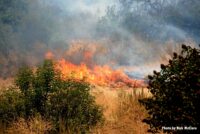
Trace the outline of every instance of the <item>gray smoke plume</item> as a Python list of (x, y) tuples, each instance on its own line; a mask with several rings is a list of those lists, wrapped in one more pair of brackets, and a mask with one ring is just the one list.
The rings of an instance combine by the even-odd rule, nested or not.
[[(83, 62), (88, 62), (88, 65), (92, 67), (92, 64), (102, 65), (107, 64), (114, 68), (124, 68), (128, 75), (135, 77), (143, 77), (149, 73), (154, 69), (159, 69), (159, 63), (165, 63), (169, 59), (173, 51), (179, 51), (181, 43), (186, 42), (190, 44), (195, 44), (200, 41), (199, 35), (200, 33), (200, 0), (110, 0), (96, 0), (95, 2), (91, 0), (78, 0), (74, 1), (68, 0), (2, 0), (0, 3), (0, 76), (8, 76), (14, 74), (17, 68), (25, 64), (32, 66), (39, 64), (45, 57), (45, 53), (52, 51), (57, 59), (64, 58), (76, 64)], [(83, 54), (89, 50), (93, 54), (90, 62), (85, 60)]]

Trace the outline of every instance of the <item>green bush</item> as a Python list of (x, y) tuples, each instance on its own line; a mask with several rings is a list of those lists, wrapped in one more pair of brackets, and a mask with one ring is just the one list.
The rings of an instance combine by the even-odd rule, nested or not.
[(154, 71), (154, 74), (151, 76), (149, 76), (149, 89), (153, 96), (151, 98), (147, 98), (140, 101), (145, 107), (148, 111), (149, 117), (143, 121), (150, 125), (150, 132), (156, 132), (163, 129), (161, 127), (183, 127), (187, 126), (188, 127), (192, 126), (193, 127), (197, 127), (197, 131), (169, 131), (172, 133), (194, 133), (192, 132), (198, 133), (200, 126), (200, 113), (199, 109), (200, 95), (200, 50), (196, 48), (191, 48), (190, 46), (182, 45), (182, 51), (180, 55), (174, 52), (174, 56), (172, 60), (169, 60), (169, 65), (161, 65), (161, 71), (159, 72)]
[(35, 93), (32, 86), (32, 82), (34, 78), (34, 75), (32, 70), (30, 70), (32, 69), (28, 67), (25, 67), (21, 68), (18, 72), (16, 76), (15, 82), (16, 86), (18, 86), (22, 94), (22, 96), (24, 100), (25, 114), (25, 118), (29, 118), (27, 117), (34, 115), (36, 112), (34, 105), (33, 107), (34, 101)]
[(25, 112), (24, 101), (23, 94), (15, 88), (11, 87), (13, 88), (11, 88), (7, 90), (3, 91), (4, 92), (0, 94), (0, 121), (3, 123), (8, 124), (12, 121), (17, 119), (19, 117), (23, 117)]
[(22, 92), (22, 94), (23, 92), (25, 96), (26, 95), (28, 94), (28, 90), (31, 88), (31, 84), (33, 77), (33, 73), (31, 69), (32, 68), (26, 67), (24, 67), (20, 69), (17, 74), (15, 81), (16, 84)]
[[(32, 82), (33, 88), (35, 93), (34, 104), (34, 105), (39, 113), (42, 115), (46, 112), (46, 104), (48, 96), (48, 94), (55, 91), (55, 89), (59, 89), (60, 84), (62, 83), (62, 80), (60, 79), (57, 80), (57, 79), (58, 75), (54, 69), (53, 61), (49, 60), (45, 60), (43, 64), (37, 68), (36, 73), (35, 72), (34, 78)], [(54, 84), (56, 79), (58, 83)]]
[(51, 94), (49, 102), (49, 107), (50, 115), (56, 123), (59, 128), (61, 122), (58, 122), (61, 120), (65, 130), (63, 130), (68, 132), (68, 133), (72, 132), (76, 132), (76, 133), (80, 132), (84, 132), (88, 131), (91, 127), (95, 126), (103, 120), (102, 116), (103, 116), (101, 108), (95, 104), (94, 97), (89, 94), (89, 85), (83, 82), (79, 82), (70, 81), (66, 82), (67, 86), (63, 89)]
[[(63, 128), (69, 133), (80, 132), (85, 132), (102, 121), (103, 114), (101, 108), (95, 104), (94, 97), (89, 94), (90, 85), (82, 81), (62, 80), (59, 72), (55, 71), (54, 64), (52, 60), (45, 60), (43, 64), (37, 68), (35, 72), (30, 68), (26, 67), (19, 70), (15, 80), (16, 85), (19, 89), (19, 91), (15, 90), (16, 89), (6, 91), (5, 93), (1, 94), (0, 103), (0, 120), (9, 123), (20, 117), (22, 117), (28, 120), (29, 118), (39, 114), (43, 117), (54, 122), (55, 129), (55, 133), (61, 132)], [(64, 127), (60, 127), (61, 123)]]

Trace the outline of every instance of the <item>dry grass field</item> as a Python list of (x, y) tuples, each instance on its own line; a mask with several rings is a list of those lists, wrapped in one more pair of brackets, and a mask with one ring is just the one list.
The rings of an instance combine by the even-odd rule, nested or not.
[(114, 89), (99, 87), (95, 87), (97, 88), (92, 89), (92, 94), (96, 97), (96, 101), (99, 105), (103, 106), (104, 110), (105, 121), (104, 125), (97, 128), (93, 130), (93, 133), (98, 134), (146, 134), (147, 132), (148, 127), (146, 124), (142, 123), (142, 119), (145, 118), (146, 114), (147, 114), (144, 108), (138, 103), (138, 99), (143, 97), (147, 97), (149, 95), (147, 91), (147, 89), (126, 89), (128, 88), (122, 89)]

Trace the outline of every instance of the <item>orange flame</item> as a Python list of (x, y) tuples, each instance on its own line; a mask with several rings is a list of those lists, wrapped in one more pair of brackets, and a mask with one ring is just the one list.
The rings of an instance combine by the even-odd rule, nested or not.
[(54, 55), (51, 51), (49, 51), (45, 54), (45, 58), (48, 59), (53, 59)]
[[(114, 70), (108, 65), (99, 66), (94, 57), (97, 56), (105, 56), (107, 52), (106, 48), (96, 42), (78, 41), (73, 41), (69, 46), (67, 50), (61, 57), (65, 57), (62, 59), (57, 61), (54, 68), (61, 72), (63, 80), (64, 79), (65, 79), (83, 80), (91, 84), (103, 86), (121, 87), (123, 86), (136, 87), (140, 87), (144, 85), (144, 82), (140, 80), (136, 80), (132, 79), (125, 74), (123, 69), (120, 69)], [(53, 55), (57, 52), (51, 53), (53, 52), (47, 52), (46, 57), (46, 58), (50, 59), (56, 57)]]
[(79, 80), (83, 80), (91, 84), (103, 86), (122, 87), (122, 86), (137, 87), (141, 86), (142, 84), (142, 82), (138, 80), (134, 80), (130, 78), (121, 70), (120, 69), (116, 70), (111, 69), (110, 67), (106, 65), (102, 66), (95, 65), (92, 69), (88, 68), (86, 64), (82, 63), (80, 65), (76, 65), (70, 62), (63, 59), (61, 60), (60, 60), (56, 63), (55, 68), (61, 72), (63, 80), (64, 79), (70, 79)]

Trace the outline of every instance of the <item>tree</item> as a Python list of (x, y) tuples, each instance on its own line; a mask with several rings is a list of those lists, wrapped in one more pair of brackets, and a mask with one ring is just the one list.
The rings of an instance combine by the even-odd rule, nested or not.
[(20, 69), (19, 68), (18, 74), (17, 74), (15, 82), (17, 86), (21, 89), (22, 93), (24, 93), (26, 96), (28, 93), (29, 88), (30, 90), (32, 80), (33, 78), (33, 74), (32, 70), (28, 67), (24, 67)]
[(4, 91), (0, 93), (0, 123), (4, 123), (6, 125), (13, 121), (14, 120), (15, 120), (19, 117), (23, 117), (24, 115), (25, 110), (24, 103), (23, 95), (15, 88), (11, 87), (9, 89)]
[[(78, 133), (82, 132), (83, 133), (87, 132), (90, 128), (95, 126), (100, 123), (102, 123), (103, 119), (102, 109), (97, 105), (96, 104), (93, 96), (91, 96), (89, 92), (90, 88), (89, 84), (86, 83), (81, 81), (82, 82), (76, 82), (72, 80), (73, 81), (68, 81), (63, 87), (63, 88), (56, 92), (51, 94), (50, 96), (48, 109), (50, 117), (55, 123), (59, 130), (59, 131), (63, 133), (62, 131), (69, 133)], [(63, 127), (60, 126), (65, 126)]]
[[(149, 89), (152, 94), (152, 97), (140, 100), (140, 103), (144, 105), (149, 114), (148, 118), (144, 119), (144, 122), (150, 125), (149, 132), (156, 132), (162, 130), (162, 127), (170, 127), (175, 126), (173, 127), (182, 126), (180, 127), (188, 126), (197, 127), (199, 132), (199, 127), (200, 123), (199, 121), (200, 117), (199, 113), (200, 91), (200, 49), (189, 47), (191, 46), (182, 45), (182, 51), (180, 54), (174, 53), (173, 59), (168, 61), (170, 62), (166, 65), (161, 64), (161, 71), (159, 72), (154, 71), (154, 74), (148, 76), (149, 82)], [(172, 131), (172, 133), (191, 133), (191, 131)]]
[[(46, 102), (48, 97), (48, 93), (53, 92), (54, 88), (58, 88), (52, 85), (56, 79), (57, 81), (58, 75), (54, 69), (53, 61), (49, 60), (45, 60), (43, 64), (37, 68), (36, 73), (35, 72), (34, 74), (32, 69), (28, 67), (24, 67), (20, 69), (19, 69), (15, 82), (16, 84), (24, 95), (25, 101), (26, 115), (28, 116), (32, 114), (34, 110), (34, 109), (41, 114), (44, 114), (45, 112), (46, 106)], [(59, 84), (55, 85), (58, 86)]]
[[(51, 120), (54, 124), (55, 130), (54, 128), (55, 133), (62, 132), (61, 129), (65, 129), (64, 132), (74, 133), (83, 132), (87, 132), (91, 127), (95, 126), (103, 121), (103, 115), (102, 110), (100, 106), (96, 105), (94, 98), (90, 93), (90, 85), (84, 81), (66, 80), (62, 79), (60, 72), (56, 71), (54, 67), (54, 62), (51, 60), (45, 60), (43, 64), (34, 71), (30, 67), (25, 67), (19, 70), (15, 80), (16, 85), (19, 89), (19, 91), (13, 92), (7, 92), (10, 94), (0, 94), (0, 97), (5, 96), (2, 98), (0, 98), (0, 121), (8, 122), (8, 124), (18, 118), (21, 117), (28, 119), (37, 115), (38, 114), (42, 116), (43, 118)], [(17, 98), (17, 100), (14, 99)]]
[(19, 88), (23, 97), (22, 98), (24, 101), (25, 113), (25, 117), (27, 118), (34, 113), (33, 107), (33, 103), (34, 93), (32, 91), (32, 83), (34, 75), (33, 74), (32, 70), (28, 67), (24, 67), (20, 69), (19, 70), (16, 76), (15, 83)]
[(53, 61), (51, 60), (45, 60), (43, 64), (37, 69), (33, 82), (33, 86), (35, 93), (35, 97), (34, 104), (38, 111), (39, 112), (42, 114), (44, 114), (46, 105), (47, 98), (49, 93), (53, 91), (55, 87), (56, 86), (52, 86), (52, 84), (56, 78), (56, 71), (54, 69)]

